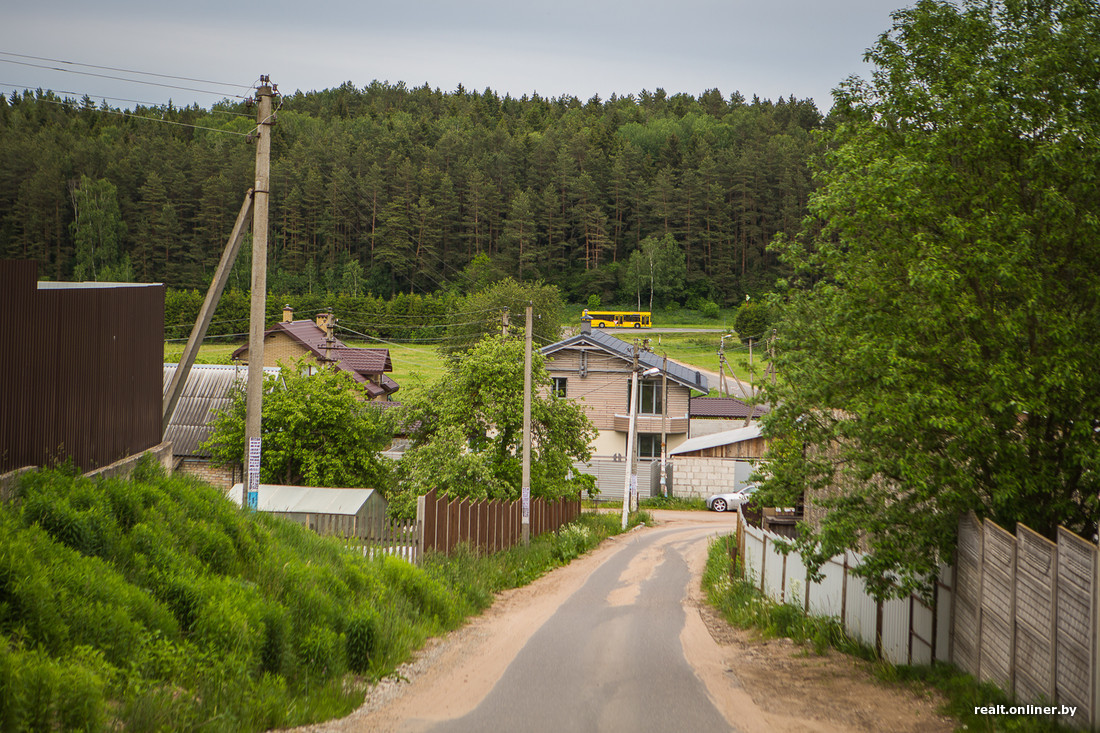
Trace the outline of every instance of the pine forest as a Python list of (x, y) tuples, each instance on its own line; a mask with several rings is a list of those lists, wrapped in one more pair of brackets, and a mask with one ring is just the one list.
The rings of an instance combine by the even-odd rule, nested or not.
[[(810, 191), (816, 129), (828, 124), (811, 101), (765, 100), (711, 90), (697, 97), (660, 91), (604, 99), (509, 97), (459, 88), (452, 92), (377, 82), (360, 89), (349, 82), (336, 89), (280, 96), (272, 146), (269, 289), (275, 295), (339, 293), (380, 297), (465, 290), (474, 275), (557, 285), (568, 301), (633, 302), (627, 263), (648, 237), (674, 240), (683, 255), (682, 280), (661, 291), (665, 303), (704, 300), (728, 306), (771, 287), (781, 270), (767, 246), (777, 233), (798, 230)], [(124, 110), (39, 90), (0, 98), (0, 257), (38, 260), (42, 279), (159, 281), (177, 290), (207, 285), (253, 178), (255, 109), (239, 100), (226, 100), (210, 108), (140, 107)], [(230, 286), (248, 290), (247, 265), (239, 265)]]

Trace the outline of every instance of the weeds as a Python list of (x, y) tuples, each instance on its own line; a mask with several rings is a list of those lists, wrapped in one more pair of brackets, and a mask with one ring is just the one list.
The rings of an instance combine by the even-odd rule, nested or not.
[(1078, 729), (1063, 726), (1053, 719), (1033, 716), (975, 715), (975, 707), (1019, 704), (994, 685), (977, 681), (948, 663), (930, 666), (896, 666), (878, 658), (874, 649), (848, 637), (838, 619), (810, 616), (800, 607), (790, 604), (779, 604), (762, 595), (753, 584), (743, 579), (731, 552), (737, 540), (732, 535), (718, 538), (710, 545), (702, 585), (709, 602), (735, 627), (755, 629), (769, 637), (786, 637), (812, 648), (815, 654), (823, 654), (832, 649), (872, 662), (874, 672), (882, 681), (921, 685), (937, 689), (947, 699), (942, 711), (958, 720), (962, 730), (981, 731), (1017, 731), (1023, 733), (1045, 731), (1066, 732)]
[(143, 463), (134, 480), (86, 479), (61, 470), (25, 474), (16, 489), (19, 501), (0, 504), (0, 731), (45, 730), (257, 730), (306, 724), (346, 714), (361, 703), (366, 684), (388, 674), (431, 636), (453, 628), (489, 605), (498, 590), (523, 584), (585, 552), (618, 530), (619, 516), (587, 514), (561, 531), (533, 538), (531, 545), (484, 557), (466, 547), (451, 557), (431, 557), (422, 570), (393, 557), (362, 558), (339, 543), (279, 518), (238, 509), (213, 488), (188, 478), (168, 477), (155, 465)]

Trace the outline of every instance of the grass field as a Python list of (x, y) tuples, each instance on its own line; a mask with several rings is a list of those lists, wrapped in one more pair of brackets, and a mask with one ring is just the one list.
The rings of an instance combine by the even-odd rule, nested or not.
[[(659, 327), (647, 330), (614, 334), (630, 344), (635, 337), (649, 340), (649, 348), (656, 354), (695, 368), (717, 373), (719, 364), (717, 353), (722, 334), (714, 332), (685, 333), (665, 331)], [(350, 347), (389, 347), (393, 371), (390, 375), (398, 384), (405, 388), (437, 379), (444, 373), (444, 361), (434, 344), (404, 344), (346, 340)], [(735, 338), (727, 338), (725, 345), (726, 357), (738, 379), (749, 381), (749, 348)], [(203, 344), (196, 362), (202, 364), (231, 364), (230, 356), (239, 344), (214, 342)], [(753, 382), (759, 382), (766, 369), (766, 347), (758, 343), (753, 350)], [(164, 359), (166, 363), (178, 363), (184, 347), (182, 342), (165, 342)], [(696, 314), (695, 323), (686, 322), (674, 328), (716, 328), (715, 323), (702, 323)], [(713, 395), (718, 387), (716, 382), (710, 385)], [(395, 397), (400, 400), (400, 391)], [(741, 396), (735, 391), (734, 396)]]

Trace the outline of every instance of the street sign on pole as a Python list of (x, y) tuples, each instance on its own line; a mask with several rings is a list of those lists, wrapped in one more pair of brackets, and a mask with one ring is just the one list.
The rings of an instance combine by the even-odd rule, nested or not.
[(251, 509), (256, 510), (258, 506), (259, 473), (261, 454), (261, 437), (249, 438), (248, 455), (248, 465), (246, 506)]

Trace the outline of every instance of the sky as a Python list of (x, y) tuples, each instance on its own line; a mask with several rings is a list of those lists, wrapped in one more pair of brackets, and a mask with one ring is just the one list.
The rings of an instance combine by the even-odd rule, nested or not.
[(241, 3), (207, 0), (166, 3), (132, 0), (38, 0), (5, 10), (5, 31), (0, 38), (0, 92), (41, 88), (126, 109), (139, 104), (207, 107), (222, 99), (249, 95), (260, 75), (267, 75), (282, 94), (327, 89), (349, 82), (360, 88), (375, 80), (454, 91), (460, 84), (470, 91), (490, 88), (500, 95), (589, 98), (636, 94), (643, 90), (698, 95), (711, 89), (774, 100), (782, 97), (811, 98), (823, 112), (832, 106), (831, 90), (849, 76), (870, 76), (862, 55), (892, 23), (890, 13), (909, 4), (902, 0), (546, 0), (387, 1), (309, 0)]

